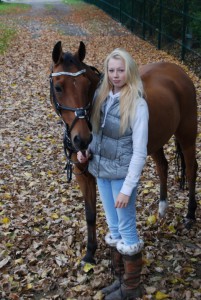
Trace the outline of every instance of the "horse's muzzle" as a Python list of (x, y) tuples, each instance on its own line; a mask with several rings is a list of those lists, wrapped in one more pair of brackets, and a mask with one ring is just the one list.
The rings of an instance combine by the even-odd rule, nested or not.
[(77, 151), (83, 151), (87, 150), (88, 147), (92, 140), (92, 134), (90, 134), (88, 139), (84, 139), (79, 136), (81, 135), (78, 135), (74, 136), (72, 142), (74, 146)]

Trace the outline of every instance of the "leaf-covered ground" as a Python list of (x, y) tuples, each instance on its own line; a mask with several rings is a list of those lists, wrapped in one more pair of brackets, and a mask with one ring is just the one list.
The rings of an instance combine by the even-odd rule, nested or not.
[[(80, 261), (85, 252), (87, 234), (86, 229), (84, 206), (79, 188), (74, 179), (71, 184), (67, 184), (64, 170), (65, 162), (62, 146), (62, 128), (49, 102), (49, 76), (51, 64), (51, 53), (55, 43), (61, 40), (66, 51), (76, 51), (81, 40), (86, 44), (87, 50), (86, 62), (102, 70), (103, 59), (115, 47), (125, 47), (133, 56), (139, 65), (157, 61), (170, 61), (181, 65), (194, 81), (198, 96), (198, 116), (200, 124), (201, 110), (201, 83), (194, 73), (174, 58), (162, 51), (158, 51), (151, 45), (135, 36), (96, 7), (82, 3), (75, 6), (66, 6), (57, 1), (46, 1), (44, 5), (36, 0), (32, 10), (1, 16), (1, 21), (9, 27), (15, 27), (18, 34), (5, 54), (1, 56), (0, 133), (0, 280), (0, 299), (72, 299), (102, 299), (99, 291), (112, 277), (109, 266), (109, 251), (104, 242), (104, 236), (107, 231), (102, 207), (99, 198), (97, 206), (98, 214), (97, 220), (98, 248), (96, 255), (97, 265), (90, 271), (80, 267)], [(141, 181), (137, 203), (138, 229), (145, 242), (143, 276), (143, 280), (146, 293), (143, 299), (197, 300), (201, 298), (201, 214), (200, 210), (201, 176), (199, 167), (196, 187), (198, 204), (197, 215), (197, 222), (189, 232), (183, 228), (182, 219), (186, 212), (188, 191), (179, 191), (174, 159), (174, 144), (172, 140), (165, 148), (170, 165), (168, 186), (169, 190), (169, 207), (167, 217), (162, 221), (157, 220), (157, 212), (159, 189), (158, 179), (152, 161), (149, 157)], [(200, 168), (201, 150), (200, 126), (197, 142), (197, 157)]]

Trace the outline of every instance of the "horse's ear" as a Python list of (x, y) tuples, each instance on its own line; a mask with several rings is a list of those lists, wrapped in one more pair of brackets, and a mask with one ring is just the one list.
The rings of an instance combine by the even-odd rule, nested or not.
[(85, 57), (86, 53), (86, 50), (85, 45), (81, 40), (79, 47), (79, 48), (76, 54), (75, 54), (79, 60), (79, 61), (83, 61)]
[(52, 58), (54, 63), (57, 64), (60, 62), (63, 52), (62, 49), (61, 41), (60, 41), (56, 43), (53, 49), (52, 54)]

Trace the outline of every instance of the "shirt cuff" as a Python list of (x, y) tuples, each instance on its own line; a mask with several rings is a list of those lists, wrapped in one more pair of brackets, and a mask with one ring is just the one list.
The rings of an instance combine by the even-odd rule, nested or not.
[(120, 191), (122, 194), (129, 196), (131, 196), (132, 192), (134, 188), (134, 186), (131, 186), (125, 183), (124, 183)]

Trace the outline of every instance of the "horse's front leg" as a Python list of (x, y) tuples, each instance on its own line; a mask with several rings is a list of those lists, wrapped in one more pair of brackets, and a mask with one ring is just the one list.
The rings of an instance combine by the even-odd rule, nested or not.
[[(87, 262), (91, 263), (95, 263), (95, 261), (94, 256), (97, 248), (96, 229), (96, 182), (94, 177), (87, 171), (80, 175), (76, 175), (76, 179), (80, 187), (85, 203), (85, 210), (87, 226), (87, 232), (88, 236), (87, 243), (87, 252), (83, 259), (82, 260), (83, 264)], [(76, 170), (76, 173), (80, 174), (80, 170)]]
[(159, 216), (160, 218), (164, 217), (168, 206), (167, 193), (167, 185), (168, 167), (168, 163), (166, 158), (164, 154), (163, 148), (160, 148), (159, 150), (151, 155), (156, 164), (157, 173), (158, 173), (160, 181), (160, 191), (159, 210), (158, 209)]

